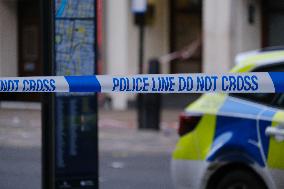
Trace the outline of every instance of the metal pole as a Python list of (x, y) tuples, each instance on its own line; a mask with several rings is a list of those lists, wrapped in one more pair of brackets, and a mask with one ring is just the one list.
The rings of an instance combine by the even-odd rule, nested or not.
[[(145, 28), (144, 21), (142, 21), (139, 25), (139, 74), (143, 74), (143, 70), (144, 54), (144, 34)], [(137, 95), (137, 99), (138, 117), (138, 128), (140, 129), (144, 128), (143, 109), (143, 94), (139, 94)]]
[(139, 26), (139, 74), (143, 74), (143, 70), (144, 54), (144, 32), (145, 30), (144, 23), (141, 23)]
[[(52, 112), (52, 106), (54, 95), (52, 94), (43, 94), (41, 99), (42, 105), (42, 153), (41, 151), (42, 159), (42, 165), (41, 174), (42, 180), (41, 189), (54, 189), (54, 157), (53, 144), (54, 146), (53, 134), (54, 132), (53, 127), (51, 127), (53, 119)], [(53, 59), (53, 40), (54, 36), (53, 27), (53, 14), (52, 16), (53, 8), (53, 1), (40, 1), (41, 11), (41, 24), (42, 32), (41, 36), (42, 40), (43, 67), (44, 75), (53, 75), (53, 63), (52, 65)]]

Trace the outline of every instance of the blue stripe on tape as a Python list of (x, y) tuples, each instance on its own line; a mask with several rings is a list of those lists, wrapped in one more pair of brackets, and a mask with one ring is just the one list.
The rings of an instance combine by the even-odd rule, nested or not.
[(69, 85), (69, 91), (72, 92), (100, 92), (101, 90), (101, 86), (96, 76), (65, 76), (65, 78)]
[(280, 93), (284, 92), (284, 72), (269, 72), (269, 74), (273, 82), (275, 89), (275, 93)]

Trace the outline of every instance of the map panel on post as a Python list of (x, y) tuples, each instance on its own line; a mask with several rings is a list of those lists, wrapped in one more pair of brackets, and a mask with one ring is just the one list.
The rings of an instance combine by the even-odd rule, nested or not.
[(58, 18), (62, 17), (63, 18), (94, 18), (95, 14), (94, 7), (94, 0), (79, 0), (81, 1), (75, 0), (56, 0), (56, 17)]
[[(95, 93), (58, 93), (55, 97), (54, 116), (55, 120), (54, 122), (55, 126), (54, 130), (55, 142), (55, 189), (93, 189), (98, 188), (98, 158), (97, 135), (97, 99)], [(54, 64), (55, 74), (59, 76), (78, 75), (94, 75), (96, 70), (96, 31), (96, 0), (53, 0), (54, 4), (54, 16), (55, 20), (54, 24), (55, 37), (54, 35), (55, 60)]]
[(95, 15), (94, 7), (95, 3), (94, 0), (56, 0), (55, 7), (56, 12), (55, 37), (56, 61), (56, 75), (93, 75), (95, 70), (94, 64), (95, 58), (95, 53), (94, 46), (95, 40), (94, 29), (94, 19)]
[(87, 20), (74, 20), (65, 19), (61, 20), (57, 20), (56, 23), (56, 75), (66, 76), (67, 75), (94, 75), (94, 60), (95, 56), (94, 51), (94, 22)]

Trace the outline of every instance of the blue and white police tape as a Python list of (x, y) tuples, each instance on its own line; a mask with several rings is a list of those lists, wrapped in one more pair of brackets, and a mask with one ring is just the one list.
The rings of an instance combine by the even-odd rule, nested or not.
[(212, 74), (172, 74), (144, 75), (122, 76), (99, 75), (95, 76), (61, 76), (39, 77), (14, 77), (0, 78), (0, 92), (98, 92), (109, 93), (114, 92), (137, 93), (212, 93), (216, 92), (225, 93), (280, 93), (284, 92), (284, 72), (264, 72), (262, 73), (248, 73)]

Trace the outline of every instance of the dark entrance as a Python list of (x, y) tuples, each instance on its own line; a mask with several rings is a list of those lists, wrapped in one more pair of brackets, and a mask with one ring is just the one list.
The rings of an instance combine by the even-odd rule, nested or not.
[(171, 64), (171, 73), (186, 73), (201, 72), (202, 62), (202, 53), (201, 49), (202, 38), (201, 40), (202, 34), (202, 0), (171, 0), (170, 3), (171, 22), (170, 29), (170, 42), (171, 52), (172, 52), (195, 45), (198, 45), (197, 49), (191, 58), (187, 60), (179, 61), (173, 61)]
[(269, 1), (263, 0), (263, 28), (263, 47), (272, 46), (283, 46), (284, 44), (284, 37), (283, 33), (284, 27), (284, 1), (270, 0)]
[[(18, 63), (18, 70), (19, 76), (38, 76), (42, 75), (42, 57), (41, 44), (42, 44), (41, 40), (40, 17), (40, 1), (36, 0), (20, 0), (18, 6), (18, 50), (19, 54)], [(22, 95), (17, 97), (18, 100), (33, 101), (40, 101), (40, 94), (32, 94), (26, 95), (20, 94)]]
[[(41, 28), (40, 21), (41, 17), (40, 10), (40, 0), (16, 0), (17, 6), (17, 27), (18, 29), (16, 39), (17, 37), (17, 49), (12, 49), (18, 52), (17, 53), (18, 66), (18, 76), (38, 76), (43, 74), (42, 69), (42, 53)], [(40, 94), (32, 94), (34, 93), (29, 94), (11, 93), (7, 94), (3, 93), (0, 98), (1, 100), (22, 101), (40, 101)]]
[[(192, 56), (183, 60), (175, 60), (170, 63), (170, 73), (200, 73), (202, 70), (202, 4), (203, 0), (169, 0), (170, 4), (170, 51), (173, 52), (185, 49), (190, 49)], [(194, 94), (164, 94), (163, 97), (163, 106), (171, 108), (183, 108), (187, 104), (194, 101), (200, 95)]]

